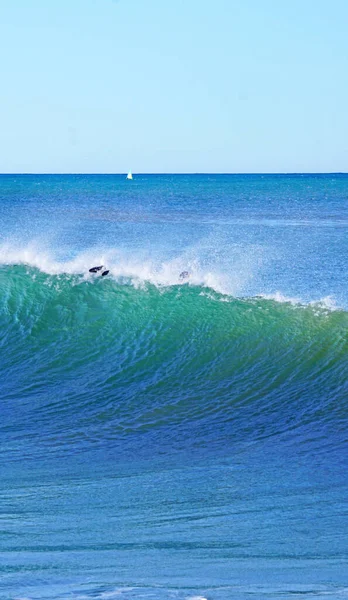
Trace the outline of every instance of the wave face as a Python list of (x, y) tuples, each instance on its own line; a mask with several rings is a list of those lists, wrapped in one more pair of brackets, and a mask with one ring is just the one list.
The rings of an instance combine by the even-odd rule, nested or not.
[[(92, 599), (217, 600), (340, 598), (347, 596), (347, 552), (344, 509), (347, 497), (348, 297), (346, 281), (348, 176), (137, 176), (130, 182), (118, 176), (0, 176), (0, 471), (0, 600), (88, 600)], [(106, 265), (108, 276), (88, 272), (93, 265)]]
[[(200, 286), (182, 285), (158, 288), (147, 282), (137, 286), (112, 279), (66, 275), (48, 275), (30, 267), (10, 266), (0, 270), (2, 349), (2, 369), (6, 374), (2, 386), (3, 401), (10, 412), (10, 439), (15, 429), (19, 459), (28, 437), (34, 445), (32, 452), (68, 452), (101, 445), (148, 452), (149, 446), (159, 444), (168, 454), (184, 446), (220, 447), (243, 440), (251, 441), (266, 437), (306, 431), (309, 437), (328, 428), (339, 432), (344, 408), (347, 374), (347, 312), (340, 310), (332, 310), (321, 302), (307, 306), (261, 298), (237, 299)], [(2, 426), (8, 431), (9, 424), (4, 420)]]

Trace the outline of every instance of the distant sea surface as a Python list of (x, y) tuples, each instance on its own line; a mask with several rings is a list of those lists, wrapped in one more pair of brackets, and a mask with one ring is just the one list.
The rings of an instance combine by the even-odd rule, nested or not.
[[(348, 345), (348, 175), (135, 175), (132, 182), (119, 175), (0, 175), (0, 600), (257, 600), (348, 599), (347, 455)], [(104, 266), (97, 274), (89, 273), (91, 266)]]

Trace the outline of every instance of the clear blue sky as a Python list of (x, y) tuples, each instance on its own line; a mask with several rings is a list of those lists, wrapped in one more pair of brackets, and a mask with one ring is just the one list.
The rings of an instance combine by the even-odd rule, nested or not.
[(130, 168), (135, 172), (303, 172), (348, 171), (348, 0), (10, 0), (0, 0), (1, 91), (0, 96), (0, 172), (125, 172)]

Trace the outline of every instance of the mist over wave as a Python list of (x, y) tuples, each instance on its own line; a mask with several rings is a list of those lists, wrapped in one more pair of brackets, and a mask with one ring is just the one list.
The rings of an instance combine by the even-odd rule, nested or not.
[[(121, 283), (127, 283), (137, 287), (150, 283), (156, 286), (163, 287), (174, 285), (190, 285), (206, 287), (226, 296), (251, 295), (243, 293), (246, 281), (253, 278), (253, 273), (255, 266), (249, 258), (245, 264), (235, 264), (232, 271), (226, 272), (219, 268), (215, 271), (208, 268), (200, 258), (197, 248), (189, 254), (185, 253), (167, 261), (141, 258), (142, 252), (135, 252), (131, 255), (117, 248), (92, 248), (84, 250), (69, 259), (59, 259), (54, 251), (36, 241), (32, 242), (24, 246), (16, 245), (7, 242), (0, 245), (0, 265), (25, 265), (30, 268), (34, 267), (47, 274), (54, 275), (78, 275), (84, 280), (95, 280), (95, 274), (90, 274), (89, 269), (96, 265), (102, 265), (109, 270), (109, 276)], [(299, 297), (289, 296), (278, 290), (270, 294), (260, 288), (253, 296), (259, 296), (281, 302), (289, 302), (293, 304), (318, 304), (333, 310), (339, 308), (333, 296), (317, 297), (310, 300), (304, 300)], [(180, 273), (186, 273), (187, 277), (182, 278)], [(260, 263), (256, 260), (256, 266)]]

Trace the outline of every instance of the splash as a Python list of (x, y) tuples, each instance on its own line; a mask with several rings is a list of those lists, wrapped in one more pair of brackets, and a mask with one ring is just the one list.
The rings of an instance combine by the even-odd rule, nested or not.
[[(227, 275), (204, 268), (198, 258), (194, 256), (188, 257), (185, 252), (181, 256), (165, 261), (161, 260), (145, 259), (138, 254), (130, 256), (126, 253), (116, 248), (90, 248), (67, 260), (58, 260), (52, 251), (36, 242), (32, 242), (28, 245), (14, 248), (12, 244), (5, 243), (0, 246), (0, 265), (23, 265), (35, 268), (46, 274), (55, 275), (65, 274), (72, 275), (78, 275), (87, 280), (94, 276), (89, 273), (89, 269), (95, 265), (104, 265), (109, 271), (111, 277), (131, 284), (135, 287), (141, 287), (147, 282), (159, 287), (163, 287), (175, 285), (191, 285), (209, 287), (220, 293), (232, 294), (236, 291), (237, 284), (233, 290)], [(179, 274), (184, 271), (188, 271), (188, 277), (182, 279)]]
[[(199, 258), (199, 249), (187, 251), (176, 257), (168, 260), (157, 260), (145, 257), (139, 252), (130, 254), (117, 248), (105, 248), (93, 247), (80, 252), (74, 256), (67, 258), (59, 259), (57, 253), (38, 241), (34, 241), (22, 246), (7, 242), (0, 245), (0, 265), (9, 266), (21, 265), (37, 269), (43, 273), (50, 275), (64, 275), (79, 276), (83, 282), (95, 279), (96, 275), (89, 272), (90, 268), (96, 265), (103, 265), (109, 272), (109, 276), (119, 283), (128, 284), (136, 288), (142, 288), (149, 283), (159, 288), (164, 288), (174, 286), (197, 286), (221, 294), (220, 301), (227, 301), (231, 298), (238, 297), (257, 297), (294, 306), (311, 306), (315, 309), (332, 311), (341, 309), (332, 295), (306, 300), (298, 296), (289, 296), (279, 291), (272, 293), (266, 293), (262, 291), (251, 294), (244, 291), (246, 282), (253, 278), (254, 267), (250, 257), (238, 262), (234, 265), (232, 273), (209, 267)], [(188, 276), (183, 278), (179, 275), (183, 272), (187, 272)]]

